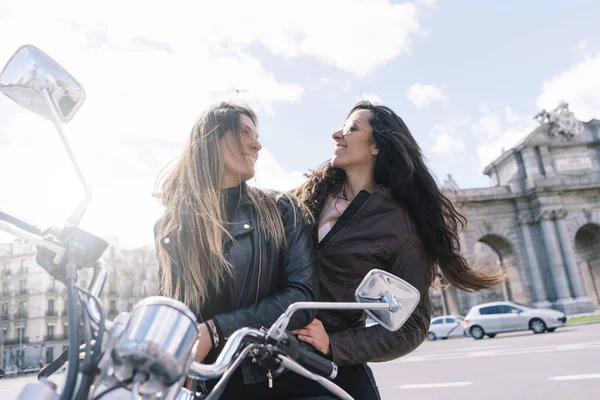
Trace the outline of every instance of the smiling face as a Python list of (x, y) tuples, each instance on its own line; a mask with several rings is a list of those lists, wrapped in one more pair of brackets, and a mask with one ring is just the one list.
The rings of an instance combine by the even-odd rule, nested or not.
[(372, 129), (369, 120), (372, 116), (371, 111), (363, 109), (359, 109), (352, 113), (345, 122), (343, 128), (336, 131), (332, 136), (335, 142), (334, 152), (331, 161), (332, 166), (346, 170), (357, 168), (372, 168), (375, 163), (376, 157), (379, 151), (373, 138)]
[(219, 146), (224, 166), (222, 188), (238, 186), (237, 185), (252, 178), (255, 174), (255, 164), (258, 157), (258, 153), (262, 147), (258, 140), (258, 133), (255, 125), (251, 118), (243, 114), (240, 117), (240, 131), (239, 142), (236, 136), (232, 131), (227, 131), (219, 140)]

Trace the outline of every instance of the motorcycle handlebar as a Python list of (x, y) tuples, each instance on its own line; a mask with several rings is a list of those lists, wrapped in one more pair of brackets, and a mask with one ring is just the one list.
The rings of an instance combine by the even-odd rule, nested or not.
[(41, 236), (41, 229), (36, 226), (18, 218), (18, 217), (9, 214), (1, 210), (0, 211), (0, 220), (7, 222), (18, 228), (35, 235)]
[(206, 365), (197, 362), (193, 362), (190, 368), (189, 377), (194, 379), (207, 380), (214, 379), (222, 376), (237, 355), (239, 350), (243, 343), (248, 337), (258, 342), (263, 342), (265, 339), (266, 333), (257, 329), (251, 328), (240, 328), (231, 335), (227, 341), (222, 351), (215, 362), (215, 363)]
[(298, 357), (296, 361), (310, 371), (327, 378), (331, 380), (336, 378), (338, 372), (338, 368), (336, 363), (306, 349), (300, 347)]

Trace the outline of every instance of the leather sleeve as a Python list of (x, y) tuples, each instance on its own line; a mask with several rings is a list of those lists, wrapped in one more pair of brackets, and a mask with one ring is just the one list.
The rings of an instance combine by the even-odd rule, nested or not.
[[(277, 202), (284, 225), (286, 242), (281, 250), (281, 264), (273, 267), (280, 270), (273, 275), (280, 277), (280, 291), (248, 307), (217, 315), (213, 319), (218, 326), (220, 332), (227, 337), (240, 327), (268, 327), (273, 324), (282, 313), (293, 303), (303, 301), (315, 301), (318, 297), (318, 278), (316, 264), (316, 253), (309, 229), (296, 204), (292, 204), (286, 196), (279, 195)], [(313, 310), (301, 310), (294, 314), (287, 329), (291, 330), (300, 328), (310, 323), (317, 313)]]
[(370, 362), (385, 362), (401, 357), (415, 350), (425, 340), (429, 327), (431, 315), (428, 290), (431, 283), (430, 264), (427, 260), (426, 253), (421, 241), (417, 238), (397, 259), (390, 268), (389, 272), (408, 282), (418, 290), (421, 296), (419, 303), (404, 325), (396, 331), (392, 332), (379, 325), (349, 329), (336, 333), (330, 334), (331, 359), (339, 365), (346, 365)]

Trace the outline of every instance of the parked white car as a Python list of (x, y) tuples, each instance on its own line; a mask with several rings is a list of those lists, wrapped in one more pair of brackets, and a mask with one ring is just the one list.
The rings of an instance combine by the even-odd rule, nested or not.
[(464, 336), (466, 331), (466, 324), (464, 319), (462, 316), (454, 315), (446, 315), (433, 318), (431, 322), (427, 336), (428, 340), (433, 341), (439, 338), (442, 339), (446, 339), (449, 337), (460, 336)]
[(556, 328), (566, 325), (567, 318), (565, 314), (557, 310), (532, 308), (513, 302), (504, 301), (481, 304), (472, 308), (465, 318), (469, 335), (476, 339), (481, 339), (486, 335), (491, 338), (495, 337), (497, 333), (531, 330), (537, 334), (547, 332), (554, 332)]

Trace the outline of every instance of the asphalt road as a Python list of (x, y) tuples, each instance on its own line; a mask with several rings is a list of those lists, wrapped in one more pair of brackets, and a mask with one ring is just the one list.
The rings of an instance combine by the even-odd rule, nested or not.
[(371, 364), (383, 399), (417, 399), (421, 400), (436, 399), (483, 399), (488, 400), (503, 399), (567, 399), (588, 400), (600, 398), (600, 324), (559, 328), (555, 332), (536, 335), (530, 332), (523, 332), (497, 335), (494, 339), (475, 340), (471, 338), (461, 338), (426, 342), (409, 355), (389, 363)]
[[(558, 399), (597, 400), (600, 393), (600, 324), (560, 328), (556, 332), (537, 335), (527, 332), (499, 335), (492, 339), (475, 340), (471, 338), (462, 338), (426, 342), (411, 354), (396, 361), (372, 365), (383, 399), (388, 400), (405, 399), (434, 400), (483, 399), (488, 400), (503, 399)], [(0, 399), (15, 399), (26, 383), (35, 381), (35, 374), (25, 377), (0, 380)], [(60, 383), (64, 376), (55, 377), (55, 382)]]

